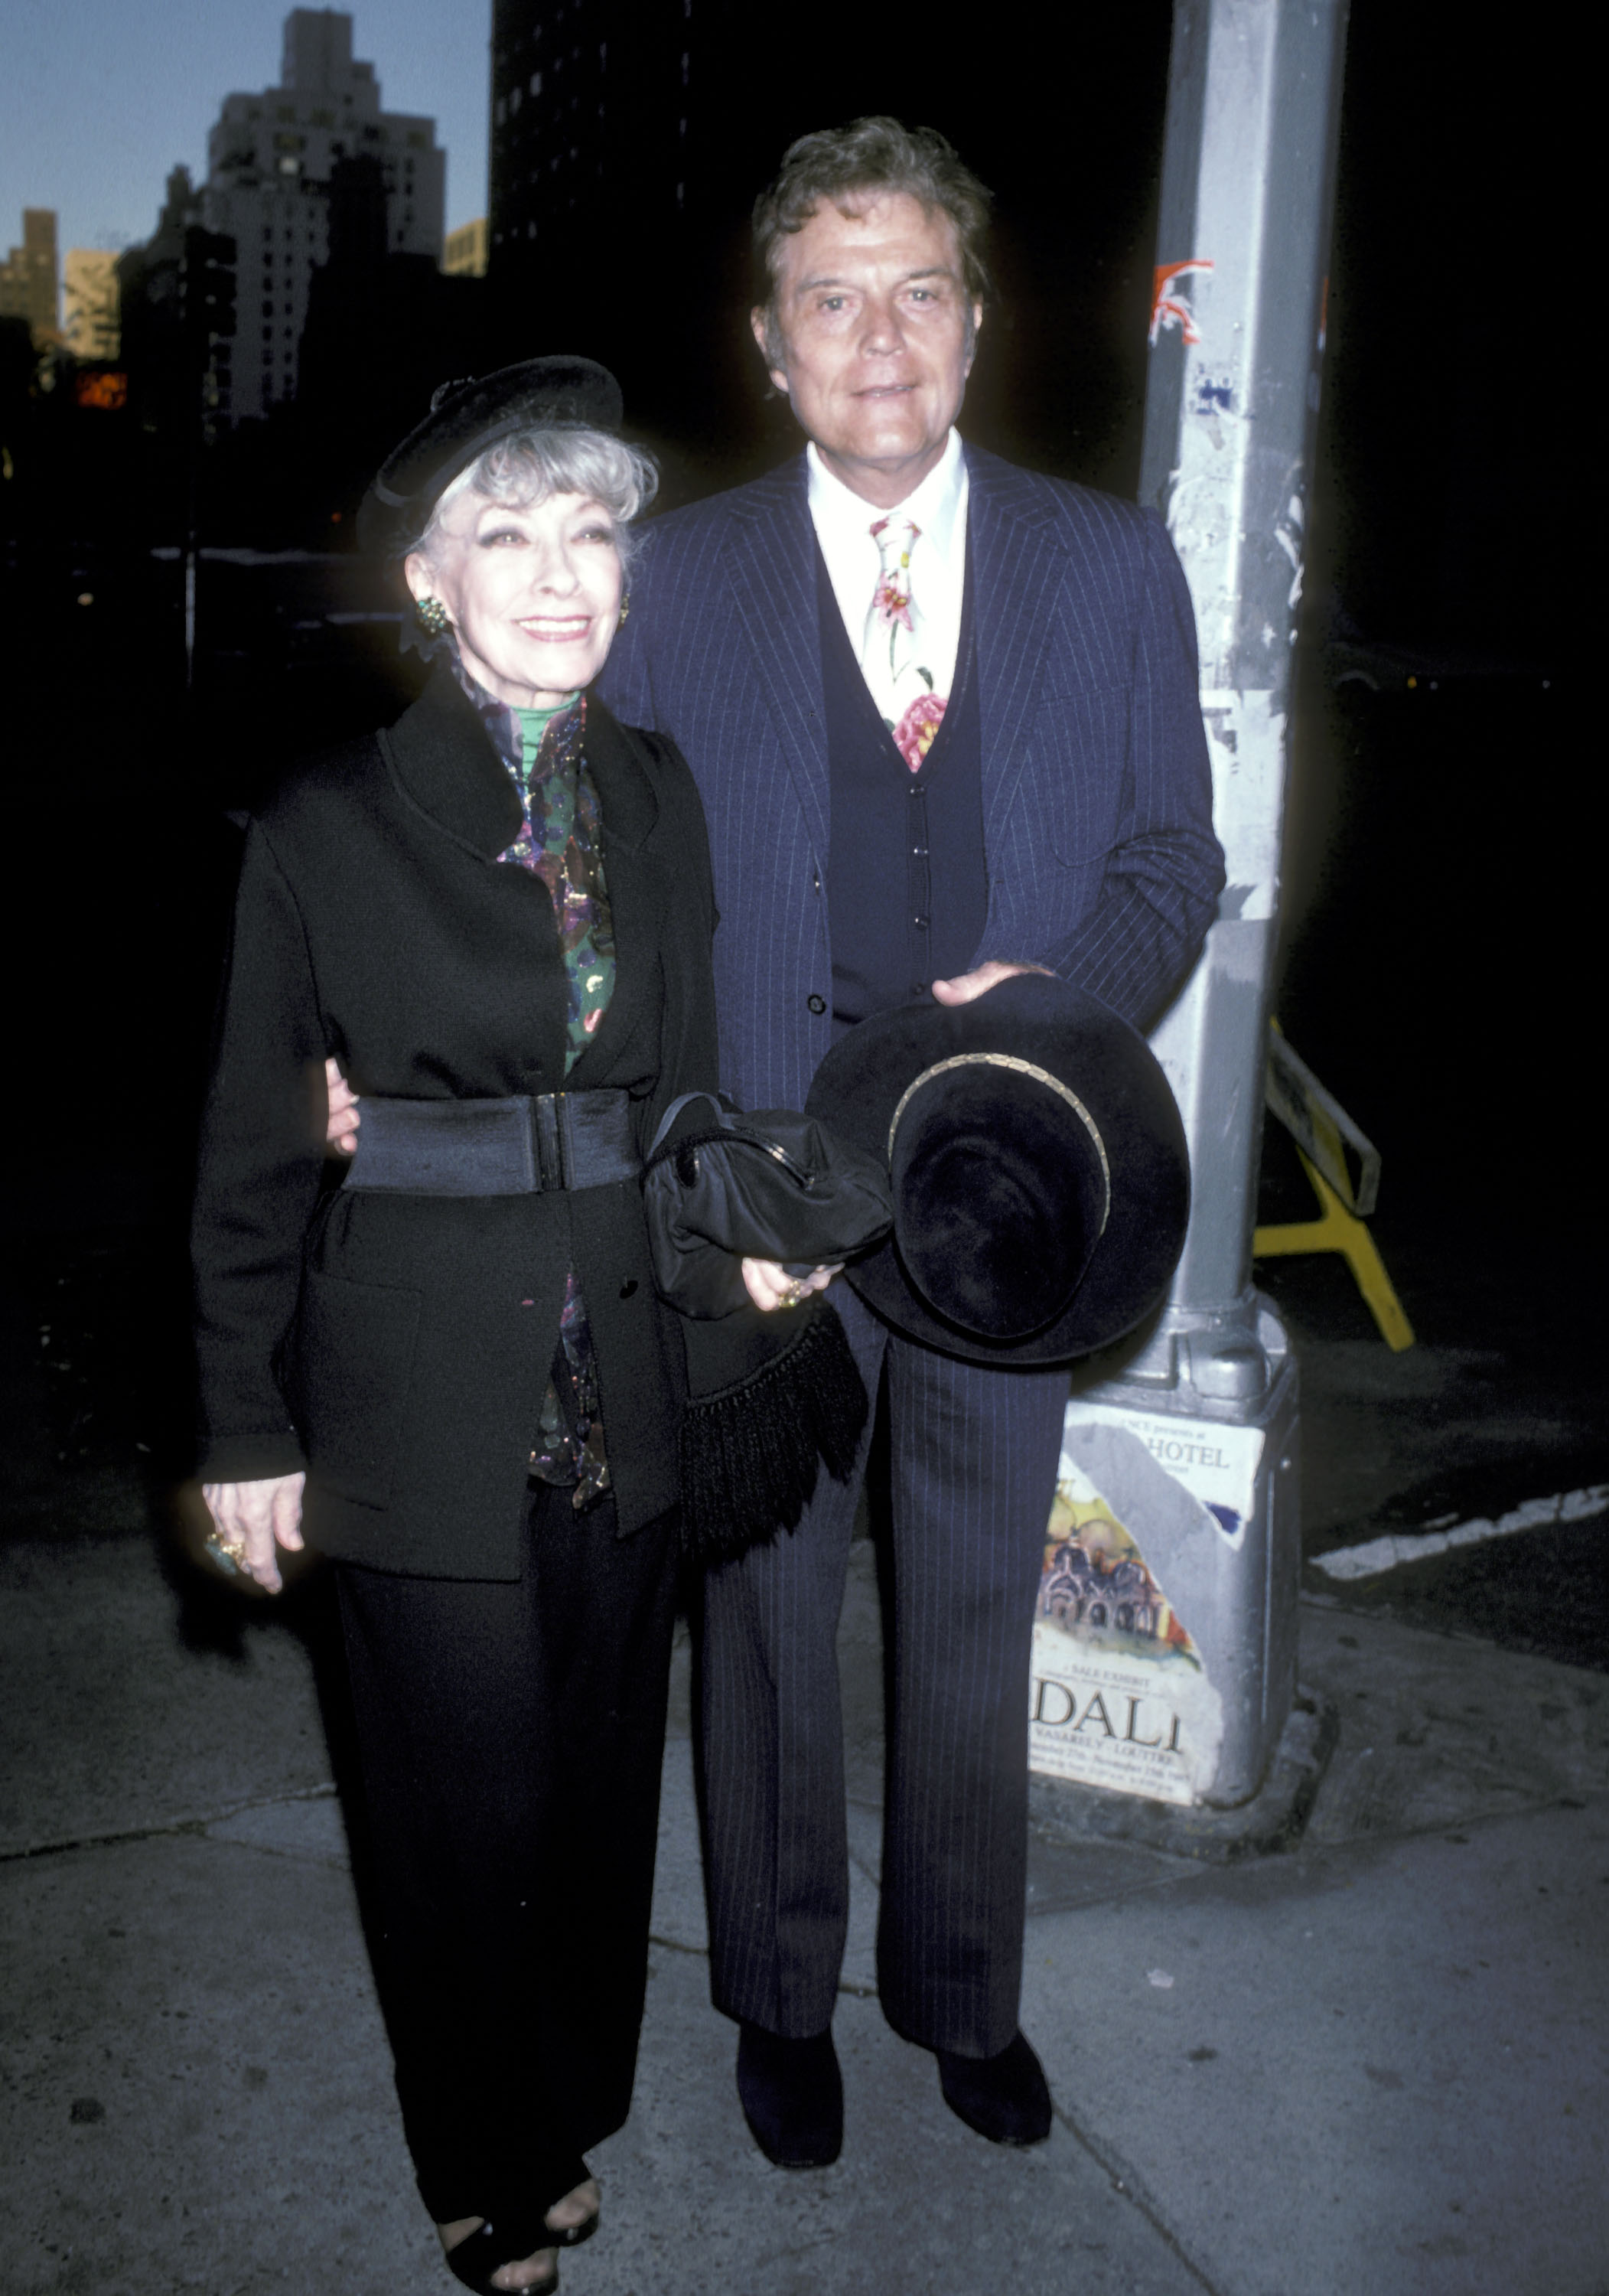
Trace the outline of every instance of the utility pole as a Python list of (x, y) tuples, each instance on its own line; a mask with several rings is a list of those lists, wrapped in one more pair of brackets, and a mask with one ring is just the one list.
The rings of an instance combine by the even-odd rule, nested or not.
[(1312, 477), (1347, 0), (1177, 0), (1171, 60), (1140, 496), (1165, 515), (1195, 601), (1218, 832), (1229, 880), (1197, 968), (1151, 1037), (1181, 1109), (1191, 1152), (1194, 1206), (1183, 1254), (1162, 1316), (1115, 1374), (1076, 1387), (1068, 1422), (1068, 1458), (1118, 1513), (1193, 1645), (1206, 1681), (1183, 1731), (1180, 1775), (1166, 1798), (1233, 1806), (1257, 1792), (1295, 1693), (1299, 1555), (1296, 1362), (1279, 1317), (1250, 1283), (1293, 669)]
[(215, 400), (214, 365), (219, 343), (235, 332), (235, 284), (236, 245), (233, 239), (192, 225), (184, 232), (181, 279), (181, 386), (185, 459), (185, 538), (184, 553), (184, 591), (185, 683), (187, 693), (194, 686), (200, 480), (202, 453), (210, 438), (209, 414)]

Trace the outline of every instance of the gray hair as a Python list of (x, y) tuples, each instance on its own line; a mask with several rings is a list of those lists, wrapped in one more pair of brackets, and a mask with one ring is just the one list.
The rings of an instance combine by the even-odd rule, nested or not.
[(973, 334), (973, 307), (989, 299), (992, 286), (986, 259), (991, 195), (940, 132), (927, 127), (911, 128), (888, 115), (871, 115), (800, 137), (788, 149), (777, 177), (757, 199), (753, 212), (755, 305), (764, 313), (767, 361), (774, 367), (783, 363), (776, 312), (776, 291), (783, 241), (801, 231), (824, 200), (847, 216), (878, 196), (904, 193), (929, 213), (943, 213), (955, 229), (960, 261), (968, 347)]
[(652, 456), (608, 432), (572, 424), (519, 430), (494, 443), (451, 480), (436, 501), (428, 524), (412, 548), (434, 562), (437, 554), (443, 512), (467, 492), (510, 506), (530, 507), (555, 495), (575, 494), (600, 503), (614, 521), (616, 545), (623, 569), (628, 569), (640, 538), (632, 530), (632, 521), (652, 502), (659, 480)]

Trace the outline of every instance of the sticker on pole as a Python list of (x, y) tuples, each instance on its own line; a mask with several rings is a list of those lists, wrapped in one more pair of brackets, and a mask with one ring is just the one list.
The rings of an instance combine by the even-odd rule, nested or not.
[(1180, 1805), (1196, 1801), (1213, 1783), (1223, 1735), (1222, 1701), (1189, 1617), (1218, 1547), (1244, 1540), (1262, 1444), (1261, 1431), (1076, 1402), (1070, 1405), (1033, 1626), (1030, 1718), (1030, 1767), (1042, 1774)]
[(1227, 883), (1217, 909), (1221, 918), (1265, 922), (1277, 914), (1283, 817), (1286, 718), (1269, 693), (1205, 689), (1200, 697), (1213, 774), (1214, 831), (1224, 851)]
[(1163, 332), (1177, 327), (1185, 345), (1196, 346), (1201, 340), (1191, 302), (1183, 299), (1181, 291), (1187, 281), (1199, 275), (1210, 274), (1215, 266), (1213, 258), (1194, 258), (1156, 266), (1148, 340), (1154, 348)]

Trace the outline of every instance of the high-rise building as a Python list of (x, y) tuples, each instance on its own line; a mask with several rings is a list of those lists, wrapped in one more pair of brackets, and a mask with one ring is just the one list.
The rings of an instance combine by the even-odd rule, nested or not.
[(623, 381), (629, 416), (665, 441), (719, 439), (752, 429), (766, 388), (744, 323), (751, 291), (749, 217), (755, 198), (796, 135), (842, 121), (848, 112), (901, 104), (919, 62), (899, 12), (828, 7), (825, 20), (791, 29), (770, 22), (750, 0), (494, 0), (489, 174), (491, 306), (509, 358), (563, 338), (608, 363)]
[(58, 323), (57, 217), (54, 210), (30, 208), (23, 210), (23, 244), (11, 248), (7, 260), (0, 267), (0, 316), (25, 319), (31, 328), (36, 349), (44, 350), (56, 340)]
[(119, 296), (116, 253), (101, 250), (69, 249), (64, 258), (64, 340), (68, 349), (82, 361), (116, 361), (119, 349)]
[(237, 251), (237, 332), (228, 373), (219, 377), (219, 414), (232, 422), (259, 416), (295, 395), (311, 274), (329, 258), (331, 185), (346, 161), (373, 161), (384, 192), (384, 250), (441, 258), (446, 154), (436, 145), (433, 119), (383, 112), (372, 63), (353, 59), (353, 18), (331, 10), (296, 9), (286, 18), (281, 85), (256, 94), (230, 94), (209, 138), (204, 216), (208, 228), (233, 238)]
[(156, 228), (148, 241), (130, 247), (115, 259), (121, 357), (128, 368), (130, 398), (141, 429), (152, 434), (193, 420), (198, 390), (204, 389), (208, 411), (215, 409), (221, 388), (226, 384), (231, 340), (200, 340), (186, 325), (186, 250), (201, 225), (201, 193), (182, 164), (169, 172)]
[(699, 113), (700, 61), (692, 0), (494, 0), (493, 29), (489, 271), (499, 296), (577, 294), (584, 308), (605, 271), (617, 282), (630, 262), (641, 286), (641, 258), (651, 266), (686, 212), (690, 180), (688, 158), (706, 123)]
[(486, 272), (489, 246), (489, 225), (486, 217), (481, 217), (446, 234), (441, 266), (444, 274), (453, 276), (484, 277)]

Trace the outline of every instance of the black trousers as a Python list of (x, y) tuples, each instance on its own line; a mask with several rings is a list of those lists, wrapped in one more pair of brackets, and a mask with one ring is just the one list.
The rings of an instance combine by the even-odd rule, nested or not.
[(674, 1599), (674, 1518), (666, 1516), (625, 1541), (617, 1538), (613, 1500), (576, 1516), (566, 1493), (541, 1489), (530, 1503), (522, 1579), (510, 1584), (406, 1577), (346, 1564), (338, 1570), (366, 1810), (365, 1915), (406, 2133), (425, 2206), (437, 2221), (551, 2202), (583, 2179), (584, 2151), (623, 2125), (629, 2110), (642, 2009)]

